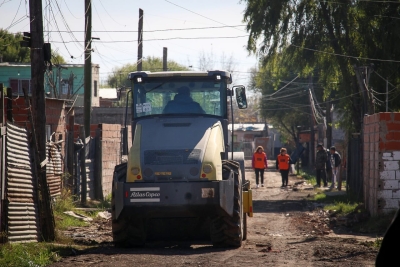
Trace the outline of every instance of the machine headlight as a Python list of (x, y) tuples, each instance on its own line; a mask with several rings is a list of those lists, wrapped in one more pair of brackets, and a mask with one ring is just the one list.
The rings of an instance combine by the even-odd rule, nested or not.
[(207, 173), (211, 173), (213, 169), (211, 165), (209, 164), (205, 164), (203, 167), (203, 172), (209, 174)]
[(140, 172), (140, 168), (136, 167), (132, 167), (131, 169), (131, 173), (134, 175), (138, 175)]

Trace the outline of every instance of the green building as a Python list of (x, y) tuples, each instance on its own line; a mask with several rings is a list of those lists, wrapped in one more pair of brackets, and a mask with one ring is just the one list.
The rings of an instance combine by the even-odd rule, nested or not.
[[(69, 99), (74, 101), (74, 106), (83, 106), (84, 90), (84, 64), (61, 64), (59, 65), (53, 65), (51, 70), (46, 70), (44, 80), (46, 97), (60, 99)], [(30, 95), (33, 89), (30, 84), (31, 76), (31, 67), (29, 63), (16, 63), (2, 62), (0, 65), (0, 83), (3, 83), (4, 87), (12, 88), (13, 96), (23, 96), (23, 92), (22, 88), (27, 88)], [(92, 106), (99, 106), (99, 64), (92, 64)]]

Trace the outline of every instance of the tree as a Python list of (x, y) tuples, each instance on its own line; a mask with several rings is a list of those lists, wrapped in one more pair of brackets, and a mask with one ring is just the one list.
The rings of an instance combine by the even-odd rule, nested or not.
[[(127, 64), (121, 67), (113, 69), (113, 73), (108, 76), (107, 82), (109, 86), (121, 89), (125, 87), (129, 87), (129, 84), (127, 80), (127, 77), (129, 73), (137, 70), (137, 64)], [(163, 62), (162, 58), (152, 57), (148, 57), (143, 60), (142, 65), (142, 71), (150, 71), (154, 72), (163, 70)], [(167, 66), (169, 71), (183, 71), (188, 70), (188, 68), (179, 64), (172, 60), (168, 60)], [(119, 100), (115, 105), (117, 106), (121, 106), (125, 107), (126, 103), (126, 96), (122, 96)]]
[(0, 29), (0, 56), (3, 62), (8, 62), (25, 63), (30, 62), (30, 52), (29, 48), (21, 47), (19, 42), (22, 41), (22, 34), (18, 33), (14, 35), (14, 34), (10, 33), (6, 30)]
[[(127, 64), (123, 66), (118, 68), (114, 68), (112, 72), (108, 77), (107, 82), (109, 86), (117, 88), (120, 87), (129, 86), (126, 79), (129, 73), (137, 70), (137, 64)], [(152, 57), (148, 57), (143, 60), (142, 65), (142, 71), (150, 71), (154, 72), (163, 70), (163, 62), (162, 58)], [(185, 66), (181, 65), (176, 62), (172, 60), (168, 60), (167, 67), (168, 65), (168, 71), (182, 71), (189, 69)]]
[[(339, 1), (293, 0), (272, 1), (252, 0), (243, 0), (246, 4), (244, 17), (249, 35), (247, 48), (250, 52), (258, 54), (262, 60), (261, 66), (266, 66), (273, 63), (277, 66), (294, 70), (303, 78), (310, 76), (316, 77), (318, 88), (316, 92), (320, 101), (324, 101), (329, 97), (336, 99), (342, 114), (342, 124), (346, 126), (348, 133), (360, 131), (364, 112), (366, 108), (363, 104), (361, 85), (357, 83), (355, 66), (365, 66), (374, 63), (375, 72), (390, 73), (394, 85), (398, 84), (400, 76), (398, 72), (399, 64), (391, 61), (392, 57), (400, 53), (400, 47), (395, 45), (400, 39), (400, 35), (397, 30), (400, 25), (400, 20), (394, 19), (400, 7), (397, 3), (377, 1)], [(399, 94), (393, 96), (391, 104), (394, 109), (400, 108)], [(368, 101), (379, 100), (380, 95), (369, 89)], [(369, 86), (382, 81), (375, 76), (371, 76)], [(381, 93), (382, 89), (375, 88), (377, 93)]]

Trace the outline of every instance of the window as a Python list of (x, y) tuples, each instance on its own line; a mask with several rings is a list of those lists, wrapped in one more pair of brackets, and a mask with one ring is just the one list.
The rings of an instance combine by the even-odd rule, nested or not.
[(68, 82), (62, 82), (61, 85), (61, 93), (65, 95), (66, 95), (70, 92), (68, 92), (69, 86)]
[(97, 82), (95, 79), (94, 84), (94, 97), (97, 97), (98, 96), (98, 92), (96, 91), (98, 90), (97, 86)]
[(134, 84), (134, 102), (133, 109), (135, 118), (151, 115), (167, 114), (204, 114), (225, 117), (226, 103), (226, 83), (221, 81), (215, 82), (214, 80), (192, 77), (184, 79), (180, 78), (175, 80), (170, 78), (168, 80), (162, 79)]
[(10, 86), (12, 89), (13, 95), (19, 95), (23, 96), (23, 89), (24, 87), (27, 91), (28, 95), (30, 95), (32, 94), (31, 81), (30, 79), (10, 79)]

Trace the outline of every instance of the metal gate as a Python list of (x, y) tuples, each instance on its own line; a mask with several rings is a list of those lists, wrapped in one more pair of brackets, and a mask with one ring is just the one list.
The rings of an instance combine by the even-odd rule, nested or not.
[(357, 200), (362, 200), (363, 196), (363, 179), (361, 174), (362, 158), (361, 138), (357, 134), (350, 139), (350, 143), (348, 147), (348, 152), (347, 173), (347, 189), (357, 196)]
[(38, 241), (39, 235), (39, 226), (37, 200), (37, 178), (33, 176), (31, 163), (32, 159), (29, 143), (28, 132), (24, 129), (9, 122), (7, 123), (6, 146), (6, 175), (7, 179), (6, 186), (7, 214), (6, 227), (8, 240), (10, 243), (25, 242), (34, 242)]

